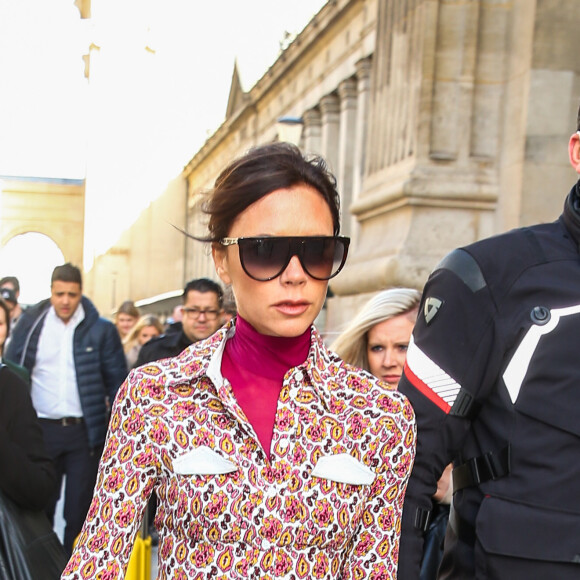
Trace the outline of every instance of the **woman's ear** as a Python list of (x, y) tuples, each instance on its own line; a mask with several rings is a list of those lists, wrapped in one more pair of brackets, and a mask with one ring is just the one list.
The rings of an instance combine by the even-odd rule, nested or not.
[(575, 171), (580, 174), (580, 136), (578, 132), (573, 134), (570, 138), (569, 143), (569, 156), (570, 162)]
[(229, 275), (227, 260), (227, 253), (226, 248), (218, 244), (214, 243), (212, 245), (212, 255), (217, 274), (224, 284), (228, 285), (231, 284), (231, 279)]

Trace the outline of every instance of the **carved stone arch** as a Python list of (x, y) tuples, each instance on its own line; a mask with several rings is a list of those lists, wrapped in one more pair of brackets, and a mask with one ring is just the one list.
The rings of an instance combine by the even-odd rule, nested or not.
[(3, 248), (11, 242), (16, 237), (28, 234), (36, 234), (44, 236), (53, 242), (63, 254), (63, 258), (65, 262), (70, 262), (82, 268), (82, 246), (79, 247), (77, 243), (73, 240), (67, 239), (67, 232), (62, 228), (49, 223), (38, 228), (38, 224), (24, 223), (19, 223), (10, 228), (3, 228), (2, 235), (0, 240), (1, 248)]
[(81, 267), (83, 263), (84, 209), (84, 201), (85, 185), (83, 180), (17, 178), (0, 178), (0, 214), (2, 218), (0, 222), (0, 240), (3, 246), (11, 239), (18, 235), (30, 232), (36, 232), (47, 236), (59, 247), (65, 259)]

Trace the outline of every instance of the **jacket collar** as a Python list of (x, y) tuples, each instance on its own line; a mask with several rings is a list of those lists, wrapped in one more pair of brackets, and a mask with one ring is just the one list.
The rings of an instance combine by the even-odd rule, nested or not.
[[(165, 386), (169, 387), (194, 381), (203, 376), (207, 376), (219, 390), (222, 386), (224, 381), (221, 371), (221, 362), (226, 341), (235, 333), (235, 319), (233, 319), (207, 339), (194, 343), (177, 356), (171, 364), (172, 372), (168, 374)], [(298, 367), (305, 375), (306, 379), (317, 392), (324, 405), (328, 407), (327, 375), (329, 366), (333, 364), (341, 364), (340, 359), (326, 348), (322, 339), (313, 325), (311, 336), (311, 344), (308, 357), (304, 363)]]
[(577, 248), (580, 252), (580, 182), (579, 180), (571, 190), (566, 199), (564, 205), (564, 210), (562, 215), (562, 219), (567, 230), (574, 240)]

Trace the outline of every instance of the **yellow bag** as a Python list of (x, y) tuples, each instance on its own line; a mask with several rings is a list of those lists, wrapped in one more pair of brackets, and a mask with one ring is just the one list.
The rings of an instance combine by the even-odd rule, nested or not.
[[(147, 517), (145, 513), (143, 522), (136, 536), (134, 545), (128, 565), (125, 578), (127, 580), (151, 580), (152, 539), (150, 535), (147, 535)], [(73, 544), (73, 550), (76, 545), (79, 537), (78, 535)]]
[(151, 580), (151, 574), (152, 541), (151, 536), (147, 534), (147, 518), (145, 513), (141, 527), (136, 536), (134, 545), (125, 576), (126, 580)]

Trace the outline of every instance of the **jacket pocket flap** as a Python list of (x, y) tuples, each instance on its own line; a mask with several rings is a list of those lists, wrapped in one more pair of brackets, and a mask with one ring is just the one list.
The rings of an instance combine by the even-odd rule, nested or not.
[(238, 470), (238, 466), (231, 461), (223, 457), (207, 446), (201, 446), (185, 454), (180, 456), (173, 461), (173, 468), (175, 473), (185, 475), (213, 475), (230, 473)]
[(312, 476), (330, 480), (345, 484), (360, 485), (371, 485), (376, 476), (370, 468), (347, 453), (342, 453), (330, 456), (323, 456), (319, 458), (312, 472)]
[(580, 563), (580, 515), (531, 506), (491, 497), (486, 497), (483, 502), (477, 517), (477, 536), (484, 550), (488, 553), (542, 561)]

